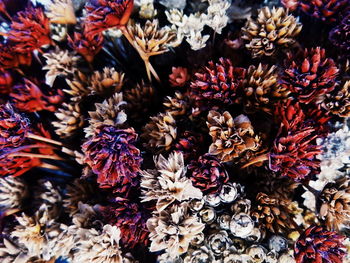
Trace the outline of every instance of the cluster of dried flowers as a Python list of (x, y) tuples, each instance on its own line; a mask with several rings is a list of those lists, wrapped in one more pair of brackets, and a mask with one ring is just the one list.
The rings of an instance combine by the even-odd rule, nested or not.
[(0, 263), (19, 263), (87, 262), (94, 263), (331, 263), (350, 262), (350, 157), (350, 30), (350, 0), (231, 0), (50, 0), (45, 5), (29, 0), (0, 0)]

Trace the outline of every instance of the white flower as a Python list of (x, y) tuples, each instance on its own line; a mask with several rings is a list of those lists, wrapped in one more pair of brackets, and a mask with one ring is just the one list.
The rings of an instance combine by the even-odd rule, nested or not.
[(209, 1), (209, 6), (207, 10), (207, 14), (205, 17), (205, 23), (210, 27), (217, 33), (220, 34), (222, 33), (222, 29), (226, 26), (229, 20), (228, 16), (226, 14), (226, 10), (230, 7), (230, 3), (226, 1), (210, 0)]
[(0, 178), (0, 209), (2, 210), (6, 210), (12, 208), (18, 208), (21, 206), (22, 200), (26, 197), (27, 193), (27, 188), (23, 181), (18, 177), (9, 176), (7, 177)]
[(207, 35), (202, 36), (200, 31), (191, 31), (190, 34), (190, 38), (189, 36), (186, 40), (190, 45), (193, 50), (199, 50), (205, 47), (206, 45), (206, 43), (210, 37), (211, 36)]
[(169, 11), (165, 11), (165, 13), (169, 22), (179, 27), (182, 27), (183, 25), (183, 11), (177, 10), (179, 9), (172, 9)]

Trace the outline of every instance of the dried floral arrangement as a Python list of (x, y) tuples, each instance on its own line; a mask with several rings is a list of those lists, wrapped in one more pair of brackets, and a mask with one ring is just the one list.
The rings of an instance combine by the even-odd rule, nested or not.
[(0, 228), (0, 263), (51, 263), (55, 262), (86, 263), (331, 263), (350, 262), (350, 152), (350, 0), (105, 0), (51, 0), (45, 5), (27, 0), (0, 0)]

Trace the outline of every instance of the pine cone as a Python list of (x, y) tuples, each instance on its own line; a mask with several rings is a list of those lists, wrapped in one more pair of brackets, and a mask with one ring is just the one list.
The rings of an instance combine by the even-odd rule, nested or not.
[(338, 230), (345, 224), (349, 223), (350, 219), (350, 181), (345, 177), (337, 180), (333, 183), (328, 183), (324, 188), (321, 193), (319, 197), (318, 203), (319, 209), (319, 214), (325, 222), (328, 229), (333, 230)]
[(242, 29), (242, 39), (243, 39), (249, 42), (246, 46), (252, 53), (252, 57), (269, 56), (274, 54), (278, 48), (289, 47), (295, 43), (295, 37), (300, 33), (302, 26), (296, 19), (294, 16), (288, 14), (287, 10), (281, 7), (277, 8), (273, 7), (271, 10), (269, 7), (265, 7), (259, 10), (258, 18), (255, 20), (250, 19)]
[(350, 80), (346, 82), (345, 82), (341, 89), (334, 94), (327, 94), (324, 102), (325, 108), (334, 114), (344, 118), (349, 117), (350, 117), (350, 91), (349, 93), (350, 87)]
[(11, 91), (13, 84), (13, 79), (9, 71), (2, 69), (0, 69), (0, 94), (4, 94), (8, 95)]
[(48, 6), (48, 8), (47, 15), (50, 20), (51, 23), (64, 24), (75, 24), (77, 23), (77, 19), (75, 15), (75, 12), (73, 4), (71, 0), (53, 0)]
[(228, 59), (220, 58), (219, 63), (214, 64), (211, 60), (208, 65), (208, 66), (203, 69), (203, 73), (195, 73), (195, 80), (191, 83), (190, 96), (193, 99), (196, 106), (205, 110), (213, 106), (219, 106), (223, 105), (228, 106), (239, 101), (239, 97), (238, 93), (243, 84), (246, 73), (246, 70), (242, 68), (232, 66), (232, 62)]
[(92, 170), (98, 177), (97, 181), (102, 188), (107, 187), (112, 187), (116, 185), (122, 185), (129, 182), (133, 184), (136, 183), (137, 172), (139, 171), (142, 160), (139, 149), (134, 146), (137, 136), (133, 128), (123, 129), (118, 129), (112, 126), (101, 126), (96, 129), (94, 135), (87, 141), (83, 144), (82, 149), (85, 155), (85, 161), (92, 169)]
[(350, 15), (349, 15), (343, 19), (341, 23), (332, 29), (329, 35), (329, 38), (332, 43), (335, 47), (340, 49), (342, 52), (342, 56), (350, 56)]
[(59, 121), (52, 122), (52, 125), (56, 128), (55, 131), (60, 137), (65, 138), (70, 137), (80, 129), (84, 124), (84, 117), (81, 113), (80, 108), (78, 103), (74, 104), (69, 104), (63, 103), (62, 108), (59, 108), (57, 113), (55, 113), (56, 116)]
[(256, 197), (256, 208), (251, 212), (252, 217), (256, 219), (262, 227), (274, 233), (286, 233), (291, 232), (291, 230), (295, 228), (292, 216), (293, 216), (292, 212), (289, 208), (290, 202), (288, 199), (284, 199), (280, 196), (276, 197), (273, 195), (269, 195), (260, 192)]
[(177, 91), (173, 97), (168, 96), (166, 97), (164, 102), (163, 103), (166, 112), (168, 112), (173, 116), (182, 116), (186, 114), (188, 109), (189, 109), (189, 103), (188, 99), (186, 95), (181, 93)]
[(294, 252), (296, 263), (342, 263), (342, 260), (346, 254), (345, 250), (345, 246), (343, 244), (345, 237), (337, 234), (336, 232), (325, 231), (322, 227), (316, 226), (311, 226), (300, 236), (294, 247)]
[(145, 146), (152, 148), (158, 152), (167, 151), (171, 149), (174, 144), (177, 137), (177, 128), (175, 120), (170, 113), (159, 113), (157, 116), (151, 117), (151, 121), (144, 127), (144, 133), (140, 136), (146, 141)]
[(29, 129), (29, 121), (25, 118), (20, 115), (21, 114), (16, 113), (10, 103), (0, 105), (0, 151), (8, 147), (11, 148), (18, 147), (23, 144), (27, 133)]
[(307, 49), (302, 53), (295, 55), (291, 53), (287, 53), (287, 58), (284, 66), (285, 70), (281, 77), (282, 79), (282, 87), (291, 91), (297, 100), (302, 103), (311, 103), (311, 102), (319, 104), (324, 100), (324, 95), (333, 91), (337, 83), (338, 68), (336, 66), (333, 60), (325, 56), (325, 50), (318, 47), (317, 48)]
[(7, 33), (9, 34), (8, 39), (12, 46), (14, 51), (23, 54), (30, 53), (44, 45), (51, 43), (50, 35), (50, 31), (49, 20), (41, 8), (35, 8), (30, 6), (23, 11), (17, 13), (11, 24), (11, 30)]
[(197, 159), (199, 160), (193, 160), (188, 167), (189, 176), (192, 181), (193, 185), (194, 186), (202, 190), (204, 194), (220, 193), (223, 184), (228, 183), (229, 177), (224, 167), (217, 158), (209, 154), (204, 154)]
[(207, 124), (209, 129), (209, 133), (212, 138), (213, 142), (210, 146), (209, 153), (215, 156), (223, 162), (230, 162), (240, 157), (245, 151), (257, 151), (260, 146), (260, 138), (254, 132), (253, 127), (247, 116), (243, 115), (240, 115), (233, 119), (230, 113), (226, 111), (222, 115), (215, 111), (209, 111)]
[(262, 110), (266, 112), (271, 112), (273, 105), (277, 100), (281, 99), (285, 99), (289, 95), (290, 91), (279, 84), (278, 81), (277, 67), (275, 66), (270, 67), (266, 65), (259, 64), (257, 68), (253, 65), (250, 66), (247, 71), (247, 77), (244, 85), (245, 99), (245, 112), (254, 112), (258, 110)]
[(89, 87), (93, 94), (95, 93), (99, 95), (101, 95), (105, 97), (109, 97), (113, 94), (120, 91), (123, 85), (124, 81), (124, 73), (117, 72), (114, 68), (112, 68), (104, 67), (103, 72), (97, 71), (95, 71), (92, 75), (90, 79), (90, 85)]

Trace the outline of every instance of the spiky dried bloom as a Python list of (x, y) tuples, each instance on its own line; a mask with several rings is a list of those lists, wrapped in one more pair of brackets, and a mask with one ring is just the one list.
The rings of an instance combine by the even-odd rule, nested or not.
[(228, 106), (238, 102), (239, 98), (238, 93), (242, 86), (246, 75), (246, 70), (238, 67), (234, 67), (229, 59), (220, 58), (219, 63), (214, 64), (211, 60), (202, 72), (195, 73), (194, 80), (191, 84), (190, 95), (196, 106), (206, 109), (211, 107), (209, 106), (220, 106), (223, 104)]
[(0, 246), (0, 261), (3, 263), (12, 263), (17, 262), (22, 263), (28, 263), (28, 261), (30, 257), (25, 250), (26, 249), (13, 242), (13, 241), (6, 238), (3, 238), (2, 243)]
[(63, 103), (61, 108), (58, 109), (58, 112), (54, 113), (59, 121), (55, 121), (51, 123), (55, 128), (55, 130), (56, 134), (63, 138), (71, 137), (73, 135), (84, 125), (84, 117), (81, 113), (81, 111), (78, 103), (72, 104)]
[(100, 231), (93, 228), (87, 229), (79, 229), (77, 233), (78, 239), (77, 237), (76, 249), (74, 253), (74, 262), (82, 262), (99, 263), (103, 262), (108, 263), (122, 263), (121, 251), (119, 247), (119, 242), (121, 237), (121, 233), (119, 229), (115, 226), (108, 225), (104, 225), (102, 230)]
[(192, 182), (193, 186), (202, 190), (204, 194), (208, 194), (219, 193), (223, 185), (228, 182), (229, 178), (228, 174), (225, 169), (223, 165), (221, 164), (217, 158), (209, 154), (204, 154), (197, 159), (199, 160), (193, 160), (188, 167), (188, 175)]
[(31, 6), (22, 11), (17, 13), (17, 15), (13, 18), (10, 31), (8, 33), (8, 39), (14, 51), (22, 54), (29, 53), (39, 48), (44, 45), (51, 43), (50, 35), (50, 31), (49, 20), (46, 16), (42, 8), (37, 7), (37, 9)]
[(172, 115), (168, 112), (166, 113), (160, 113), (156, 116), (151, 117), (151, 121), (145, 125), (143, 134), (140, 136), (146, 141), (145, 145), (159, 152), (165, 151), (169, 151), (175, 142), (175, 140), (177, 137), (177, 129), (176, 122)]
[(300, 33), (302, 26), (294, 16), (288, 14), (288, 11), (282, 7), (276, 8), (263, 7), (263, 8), (259, 10), (258, 16), (256, 20), (250, 19), (242, 29), (242, 39), (248, 41), (246, 48), (251, 51), (253, 57), (270, 56), (274, 54), (278, 48), (285, 48), (289, 47), (295, 43), (295, 37)]
[(159, 23), (157, 19), (150, 21), (148, 19), (143, 27), (139, 24), (132, 23), (132, 22), (127, 25), (127, 29), (129, 34), (132, 39), (134, 45), (138, 47), (142, 52), (148, 56), (152, 56), (162, 54), (169, 51), (169, 47), (175, 47), (180, 44), (177, 38), (177, 32), (167, 26), (159, 29)]
[(70, 52), (67, 50), (61, 50), (56, 47), (56, 50), (43, 54), (46, 59), (46, 65), (42, 69), (47, 71), (45, 78), (48, 85), (52, 87), (55, 80), (57, 76), (62, 76), (66, 77), (74, 74), (74, 71), (77, 70), (77, 63), (79, 58), (74, 52)]
[(156, 200), (156, 207), (158, 211), (162, 211), (174, 202), (177, 201), (181, 202), (185, 200), (189, 200), (193, 198), (202, 198), (202, 193), (199, 189), (194, 187), (190, 179), (186, 177), (186, 168), (184, 164), (183, 153), (174, 151), (169, 156), (167, 160), (161, 155), (154, 158), (155, 170), (141, 171), (141, 176), (142, 202), (152, 201)]
[(64, 92), (72, 96), (71, 100), (75, 102), (79, 101), (83, 98), (90, 94), (91, 90), (87, 87), (89, 87), (89, 79), (83, 72), (79, 71), (77, 71), (74, 75), (73, 79), (72, 80), (68, 79), (65, 80), (70, 88), (71, 89), (63, 89)]
[(92, 93), (96, 93), (108, 97), (117, 92), (120, 92), (124, 82), (124, 73), (121, 73), (117, 71), (113, 68), (105, 67), (102, 72), (98, 71), (95, 71), (92, 75), (90, 79), (90, 83), (89, 87), (92, 92)]
[(22, 201), (27, 197), (28, 191), (27, 187), (23, 180), (17, 177), (10, 176), (6, 176), (8, 177), (0, 178), (0, 210), (4, 211), (11, 208), (20, 208), (22, 204)]
[(299, 238), (295, 244), (294, 249), (294, 254), (296, 263), (342, 263), (342, 260), (346, 254), (345, 250), (345, 246), (343, 244), (345, 237), (340, 235), (335, 232), (327, 231), (319, 226), (312, 226), (307, 229), (304, 232)]
[(324, 102), (324, 107), (332, 113), (341, 117), (350, 117), (350, 80), (348, 80), (342, 85), (341, 89), (337, 91), (335, 89), (336, 93), (334, 94), (326, 94), (326, 98)]
[(325, 186), (320, 194), (318, 202), (319, 202), (319, 214), (325, 222), (328, 229), (333, 230), (339, 230), (343, 226), (350, 222), (350, 183), (348, 178), (345, 177), (337, 179), (334, 183), (329, 183)]
[(6, 94), (6, 95), (10, 93), (13, 85), (13, 79), (9, 71), (5, 70), (1, 68), (0, 69), (0, 94)]
[(127, 116), (123, 109), (126, 103), (123, 99), (123, 93), (116, 93), (107, 100), (104, 100), (103, 103), (95, 103), (96, 110), (89, 112), (90, 117), (89, 122), (90, 126), (84, 129), (87, 138), (93, 136), (95, 129), (100, 126), (104, 125), (118, 127), (125, 123)]
[(297, 98), (300, 103), (321, 103), (324, 99), (324, 95), (333, 91), (337, 83), (338, 68), (336, 67), (335, 62), (330, 58), (326, 58), (325, 49), (317, 48), (306, 49), (302, 53), (296, 54), (288, 53), (285, 62), (284, 71), (281, 77), (282, 81), (282, 86), (291, 91), (293, 96)]
[(29, 129), (29, 121), (15, 111), (10, 103), (0, 105), (0, 150), (9, 147), (9, 148), (18, 147), (24, 142), (26, 135)]
[(290, 203), (289, 199), (282, 199), (281, 196), (276, 197), (272, 195), (268, 195), (264, 193), (260, 192), (256, 197), (256, 204), (255, 209), (251, 212), (251, 216), (256, 219), (261, 227), (266, 229), (274, 233), (282, 233), (287, 232), (295, 228), (293, 221), (293, 216), (292, 212), (289, 207)]
[(254, 112), (258, 110), (262, 110), (266, 112), (271, 112), (273, 107), (274, 103), (279, 100), (284, 99), (289, 95), (290, 91), (278, 83), (278, 78), (277, 67), (273, 66), (269, 67), (268, 65), (259, 64), (258, 67), (252, 65), (248, 68), (246, 80), (244, 85), (245, 99), (244, 105), (246, 111), (250, 112)]
[(25, 173), (31, 169), (35, 167), (37, 167), (41, 165), (41, 163), (40, 159), (36, 158), (17, 156), (11, 156), (10, 157), (9, 152), (5, 151), (0, 151), (0, 176), (15, 176), (13, 177), (19, 176)]
[(51, 23), (64, 24), (75, 24), (77, 23), (77, 19), (75, 15), (75, 12), (73, 4), (71, 0), (53, 0), (48, 6), (46, 14), (50, 20)]
[(350, 27), (350, 15), (347, 15), (342, 21), (342, 22), (335, 27), (330, 31), (329, 38), (331, 42), (335, 47), (339, 48), (344, 56), (350, 56), (350, 33), (349, 35)]
[(164, 102), (163, 103), (166, 112), (168, 112), (173, 116), (182, 116), (186, 114), (188, 109), (189, 109), (189, 102), (186, 95), (177, 91), (176, 91), (173, 97), (169, 96), (166, 97)]
[(133, 128), (123, 129), (118, 129), (112, 126), (107, 126), (103, 125), (95, 129), (95, 134), (83, 144), (82, 149), (85, 155), (85, 162), (90, 166), (92, 170), (98, 177), (97, 181), (102, 188), (107, 187), (112, 187), (117, 185), (121, 186), (127, 183), (136, 183), (137, 174), (140, 170), (142, 159), (140, 155), (140, 150), (134, 146), (137, 139), (137, 134)]
[(348, 8), (349, 2), (348, 0), (281, 0), (282, 4), (287, 8), (293, 11), (298, 8), (308, 15), (316, 18), (326, 22), (336, 22), (339, 18), (341, 13), (345, 12)]
[(184, 253), (188, 250), (190, 243), (197, 235), (203, 231), (205, 224), (201, 223), (198, 217), (190, 214), (187, 203), (183, 203), (179, 205), (174, 205), (165, 210), (162, 211), (155, 215), (147, 221), (147, 226), (150, 232), (150, 241), (151, 239), (150, 251), (153, 252), (159, 251), (164, 249), (169, 254), (171, 258), (175, 258)]
[(222, 114), (215, 111), (210, 111), (208, 115), (207, 124), (209, 129), (209, 133), (212, 138), (212, 143), (209, 148), (209, 153), (217, 157), (221, 162), (230, 162), (242, 156), (246, 151), (257, 151), (260, 146), (260, 140), (259, 136), (255, 134), (253, 127), (247, 116), (243, 115), (240, 115), (233, 119), (230, 113), (226, 111)]
[(187, 68), (179, 67), (172, 67), (172, 72), (169, 76), (169, 82), (172, 87), (183, 87), (188, 82), (190, 78)]
[(87, 15), (86, 19), (87, 27), (89, 34), (94, 35), (98, 34), (105, 30), (113, 27), (124, 26), (128, 21), (132, 11), (134, 2), (133, 0), (91, 0), (85, 7), (87, 11)]
[(47, 88), (40, 88), (37, 84), (32, 81), (28, 79), (24, 79), (24, 83), (14, 86), (10, 95), (10, 99), (14, 106), (21, 111), (26, 112), (35, 112), (45, 110), (55, 112), (60, 104), (64, 101), (64, 95), (61, 89)]
[(133, 201), (126, 198), (116, 197), (110, 206), (104, 209), (103, 214), (109, 219), (109, 223), (116, 226), (120, 229), (121, 233), (121, 242), (124, 246), (129, 248), (133, 248), (138, 245), (143, 245), (147, 246), (149, 242), (148, 237), (149, 232), (146, 225), (146, 222), (149, 216), (145, 209), (139, 204)]

